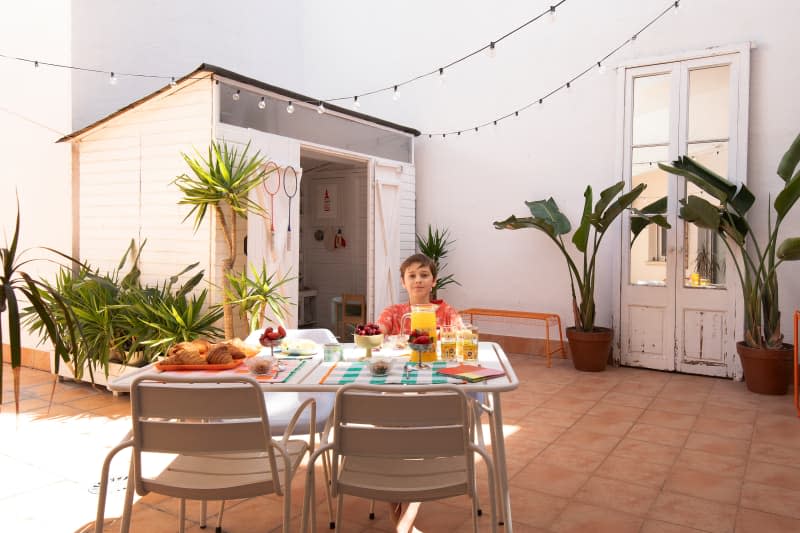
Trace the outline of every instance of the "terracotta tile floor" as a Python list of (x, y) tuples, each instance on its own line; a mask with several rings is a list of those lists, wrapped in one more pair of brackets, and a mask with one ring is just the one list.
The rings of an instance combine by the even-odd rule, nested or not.
[[(510, 356), (523, 385), (504, 397), (505, 426), (512, 505), (516, 531), (645, 533), (712, 532), (800, 532), (800, 424), (789, 396), (769, 397), (747, 393), (744, 383), (628, 368), (613, 368), (599, 374), (578, 373), (568, 361), (556, 360), (549, 370), (541, 357)], [(96, 501), (93, 491), (105, 453), (128, 431), (128, 397), (117, 397), (84, 384), (59, 382), (49, 414), (47, 407), (53, 377), (40, 371), (23, 369), (22, 415), (14, 417), (10, 370), (4, 373), (6, 395), (0, 416), (0, 512), (3, 532), (92, 532)], [(226, 532), (280, 531), (281, 503), (275, 496), (228, 503), (224, 524)], [(469, 502), (466, 497), (423, 505), (415, 527), (421, 531), (469, 531)], [(135, 502), (132, 530), (152, 533), (176, 531), (177, 501), (151, 494)], [(378, 505), (376, 520), (368, 520), (368, 503), (354, 498), (345, 499), (344, 532), (392, 531), (387, 505)], [(117, 482), (110, 493), (107, 531), (117, 531), (125, 482)], [(327, 531), (327, 514), (320, 486), (317, 490), (320, 531)], [(199, 531), (198, 504), (189, 503), (190, 531)], [(300, 515), (301, 475), (293, 487), (296, 517)], [(112, 475), (123, 477), (128, 471), (122, 456), (112, 467)], [(488, 515), (480, 519), (482, 530), (488, 530)], [(217, 505), (208, 506), (211, 526)]]

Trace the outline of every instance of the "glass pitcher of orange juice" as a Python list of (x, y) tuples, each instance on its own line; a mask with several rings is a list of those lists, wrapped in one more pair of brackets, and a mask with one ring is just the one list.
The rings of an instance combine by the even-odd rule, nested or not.
[[(426, 362), (434, 361), (437, 359), (436, 346), (436, 310), (438, 306), (435, 304), (411, 304), (411, 313), (406, 313), (402, 318), (401, 323), (403, 331), (408, 331), (419, 330), (428, 333), (432, 341), (431, 350), (422, 352), (421, 355), (421, 361)], [(406, 320), (409, 320), (410, 328), (405, 328)]]

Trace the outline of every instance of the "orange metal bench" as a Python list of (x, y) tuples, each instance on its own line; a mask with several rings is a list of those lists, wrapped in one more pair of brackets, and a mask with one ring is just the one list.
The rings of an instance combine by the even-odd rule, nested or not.
[[(460, 311), (461, 315), (469, 315), (472, 322), (475, 316), (480, 316), (523, 319), (536, 320), (545, 322), (545, 349), (547, 360), (547, 367), (551, 367), (551, 360), (552, 354), (561, 351), (561, 358), (566, 358), (566, 353), (563, 340), (562, 329), (559, 315), (554, 313), (547, 313), (481, 308), (471, 308)], [(557, 324), (559, 337), (560, 346), (551, 350), (550, 337), (550, 327)]]

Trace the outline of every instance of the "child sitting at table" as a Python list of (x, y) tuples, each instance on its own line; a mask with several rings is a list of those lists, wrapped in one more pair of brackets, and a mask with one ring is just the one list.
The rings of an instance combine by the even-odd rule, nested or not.
[(436, 282), (437, 270), (435, 262), (423, 254), (414, 254), (406, 259), (400, 266), (401, 282), (409, 296), (409, 303), (392, 305), (385, 308), (376, 322), (381, 328), (384, 334), (391, 335), (403, 333), (402, 328), (402, 316), (410, 312), (410, 305), (432, 303), (437, 305), (436, 314), (437, 326), (451, 325), (462, 326), (462, 320), (457, 311), (443, 300), (431, 300), (431, 292)]

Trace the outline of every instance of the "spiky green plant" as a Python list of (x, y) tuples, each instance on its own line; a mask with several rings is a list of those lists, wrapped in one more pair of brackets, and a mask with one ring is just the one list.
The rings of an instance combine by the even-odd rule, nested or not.
[[(21, 355), (21, 327), (20, 296), (30, 304), (31, 312), (40, 319), (43, 336), (52, 343), (56, 356), (56, 366), (60, 360), (69, 361), (68, 344), (76, 342), (76, 324), (70, 312), (65, 312), (62, 322), (57, 323), (54, 317), (54, 312), (59, 309), (67, 311), (61, 296), (49, 286), (31, 277), (22, 268), (33, 260), (22, 260), (23, 252), (18, 250), (20, 223), (19, 203), (17, 200), (17, 212), (14, 232), (10, 243), (0, 249), (0, 311), (0, 320), (4, 312), (8, 314), (7, 325), (14, 389), (16, 413), (19, 414), (19, 398)], [(2, 377), (4, 365), (0, 360), (0, 405), (2, 405), (3, 383)], [(3, 328), (0, 326), (0, 348), (3, 344)], [(66, 258), (64, 254), (50, 250)]]
[[(781, 330), (777, 269), (783, 262), (800, 260), (800, 237), (789, 237), (778, 244), (778, 235), (782, 223), (800, 197), (800, 135), (799, 133), (778, 164), (777, 174), (783, 181), (783, 187), (773, 201), (774, 223), (772, 209), (768, 211), (766, 243), (759, 241), (746, 218), (746, 214), (755, 202), (755, 195), (743, 184), (738, 186), (688, 157), (682, 156), (668, 165), (659, 163), (659, 167), (667, 172), (683, 176), (714, 198), (719, 203), (713, 204), (700, 196), (691, 195), (681, 202), (680, 217), (702, 228), (707, 228), (721, 234), (736, 268), (741, 286), (744, 303), (744, 341), (749, 347), (779, 349), (784, 345)], [(740, 254), (734, 253), (735, 248)]]
[[(230, 292), (228, 275), (232, 273), (237, 256), (238, 229), (237, 224), (238, 217), (244, 218), (249, 214), (264, 216), (266, 212), (263, 208), (248, 197), (249, 192), (262, 183), (275, 168), (266, 169), (265, 160), (258, 151), (252, 156), (247, 155), (250, 147), (249, 141), (241, 152), (235, 147), (231, 147), (225, 142), (219, 143), (212, 141), (206, 158), (196, 150), (196, 158), (185, 153), (181, 154), (191, 170), (191, 174), (182, 174), (172, 181), (183, 192), (183, 197), (178, 203), (192, 206), (184, 220), (194, 216), (194, 230), (198, 230), (209, 210), (213, 210), (224, 235), (228, 250), (228, 255), (223, 261), (223, 287), (225, 295)], [(223, 301), (224, 322), (224, 332), (227, 339), (234, 336), (233, 318), (231, 305), (226, 296)]]
[(461, 285), (454, 279), (453, 274), (443, 275), (442, 272), (448, 265), (441, 261), (447, 256), (455, 240), (449, 239), (449, 230), (434, 228), (429, 224), (427, 230), (427, 235), (416, 234), (416, 240), (419, 251), (434, 261), (437, 269), (437, 277), (436, 282), (431, 292), (431, 299), (437, 299), (438, 291), (451, 284)]
[[(580, 225), (573, 234), (572, 242), (582, 255), (582, 268), (578, 268), (567, 250), (563, 236), (571, 231), (571, 223), (561, 211), (553, 198), (525, 203), (531, 212), (532, 217), (518, 218), (513, 215), (502, 221), (493, 222), (496, 229), (512, 229), (533, 228), (542, 231), (556, 244), (566, 260), (570, 281), (575, 328), (588, 332), (594, 331), (595, 313), (595, 305), (594, 294), (597, 251), (606, 232), (618, 216), (636, 200), (646, 187), (644, 182), (623, 195), (624, 182), (620, 181), (601, 192), (598, 201), (592, 209), (593, 197), (591, 185), (586, 187), (584, 194), (585, 201)], [(663, 227), (671, 227), (663, 217), (651, 217), (650, 222)], [(639, 216), (650, 216), (645, 213), (637, 212)]]
[(250, 265), (250, 277), (245, 270), (238, 276), (232, 273), (228, 275), (229, 287), (227, 297), (231, 304), (238, 305), (241, 317), (248, 321), (251, 331), (261, 327), (265, 319), (267, 310), (271, 311), (279, 320), (283, 321), (292, 302), (278, 290), (285, 284), (295, 279), (288, 274), (278, 279), (277, 272), (268, 275), (267, 263), (262, 261), (261, 271), (257, 270), (254, 265)]

